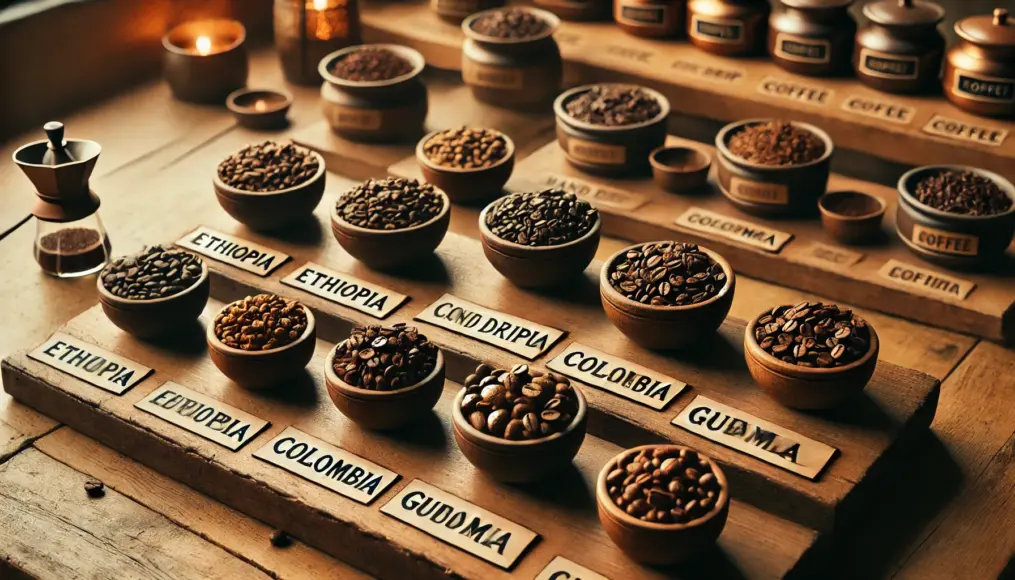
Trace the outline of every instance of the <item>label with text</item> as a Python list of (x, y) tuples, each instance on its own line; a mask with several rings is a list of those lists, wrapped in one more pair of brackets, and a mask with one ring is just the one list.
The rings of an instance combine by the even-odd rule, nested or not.
[(547, 363), (547, 368), (588, 384), (608, 391), (657, 410), (662, 410), (681, 392), (686, 388), (687, 384), (637, 364), (578, 343), (573, 341), (564, 351)]
[(831, 50), (831, 43), (827, 40), (804, 37), (780, 32), (775, 39), (775, 55), (786, 60), (804, 63), (818, 64), (830, 62)]
[(894, 259), (889, 259), (878, 272), (880, 276), (894, 283), (920, 294), (936, 298), (947, 298), (959, 300), (965, 300), (975, 287), (975, 283), (943, 273), (931, 270), (923, 267), (902, 262)]
[(860, 52), (858, 59), (860, 69), (864, 74), (874, 77), (897, 80), (914, 80), (918, 78), (920, 58), (916, 57), (892, 54), (864, 48)]
[(747, 76), (746, 70), (735, 68), (728, 68), (711, 65), (683, 59), (675, 59), (670, 66), (671, 70), (677, 73), (695, 77), (704, 80), (715, 82), (732, 84), (740, 81)]
[(556, 556), (540, 573), (534, 580), (609, 580), (608, 578), (576, 563), (562, 556)]
[(333, 104), (329, 104), (325, 109), (330, 125), (335, 128), (374, 131), (380, 129), (383, 123), (382, 111), (381, 110), (349, 107)]
[(792, 234), (779, 231), (757, 224), (696, 207), (692, 207), (676, 219), (676, 224), (698, 231), (718, 236), (753, 247), (759, 248), (772, 253), (777, 253), (793, 238)]
[(968, 99), (984, 102), (1005, 104), (1015, 103), (1015, 79), (996, 77), (981, 75), (967, 71), (956, 71), (953, 84), (953, 91)]
[(384, 319), (406, 301), (408, 297), (349, 275), (333, 271), (312, 262), (308, 262), (281, 280), (282, 283), (305, 291), (338, 304), (352, 308), (380, 319)]
[(656, 54), (651, 51), (627, 46), (611, 45), (607, 45), (604, 50), (606, 55), (616, 57), (623, 60), (646, 64), (649, 64), (652, 59)]
[(756, 203), (772, 205), (787, 205), (789, 201), (788, 187), (782, 184), (758, 182), (733, 176), (730, 179), (730, 194), (735, 198)]
[(627, 25), (639, 27), (660, 27), (666, 20), (667, 7), (662, 5), (621, 5), (617, 21)]
[(515, 564), (522, 554), (538, 537), (536, 533), (522, 526), (417, 479), (407, 484), (398, 494), (381, 508), (381, 512), (397, 519), (445, 542), (502, 568), (509, 569)]
[(597, 208), (611, 208), (628, 211), (636, 209), (648, 202), (645, 195), (595, 184), (576, 178), (548, 172), (541, 181), (542, 185), (553, 188), (558, 188), (575, 194), (578, 198), (587, 201)]
[(234, 451), (238, 450), (269, 426), (268, 422), (215, 399), (206, 396), (173, 382), (166, 382), (135, 403), (136, 407), (182, 428)]
[(213, 259), (261, 276), (266, 276), (289, 259), (288, 255), (255, 243), (251, 242), (201, 226), (175, 243), (176, 245), (192, 250)]
[(833, 90), (823, 87), (810, 85), (796, 81), (792, 81), (771, 77), (766, 77), (759, 84), (757, 88), (758, 92), (767, 95), (817, 106), (824, 106), (828, 104), (834, 94)]
[(254, 452), (254, 456), (365, 505), (369, 504), (383, 493), (401, 477), (392, 471), (289, 426), (273, 440)]
[(495, 67), (478, 63), (471, 59), (465, 59), (462, 64), (462, 77), (464, 82), (469, 85), (512, 90), (521, 90), (524, 86), (524, 71), (516, 68)]
[(845, 112), (899, 124), (909, 124), (916, 115), (916, 108), (896, 103), (887, 102), (880, 99), (851, 95), (844, 100), (841, 107)]
[(518, 317), (483, 307), (450, 294), (446, 294), (416, 315), (415, 319), (435, 325), (506, 350), (532, 360), (546, 352), (564, 335), (563, 331), (544, 326)]
[(688, 30), (691, 37), (708, 42), (727, 44), (741, 44), (743, 40), (743, 34), (744, 24), (742, 20), (716, 17), (704, 17), (694, 14), (691, 18), (691, 24)]
[(995, 147), (1001, 146), (1007, 137), (1009, 132), (1005, 129), (980, 122), (970, 123), (950, 118), (936, 114), (923, 126), (922, 131), (929, 134), (954, 140), (968, 142)]
[(154, 370), (145, 366), (66, 334), (56, 333), (34, 350), (28, 353), (28, 357), (117, 395), (121, 395), (149, 376)]
[(977, 256), (979, 247), (979, 240), (978, 236), (946, 231), (914, 223), (912, 231), (911, 241), (920, 247), (942, 253), (966, 256)]
[(626, 148), (622, 146), (601, 144), (572, 137), (567, 138), (567, 152), (575, 160), (586, 163), (605, 165), (623, 165), (626, 161)]
[(865, 257), (865, 254), (851, 250), (846, 249), (833, 246), (820, 242), (814, 242), (808, 246), (798, 258), (802, 261), (820, 268), (832, 270), (837, 270), (857, 264)]
[(807, 478), (814, 480), (836, 453), (835, 448), (703, 396), (698, 395), (671, 423), (720, 444), (747, 454)]

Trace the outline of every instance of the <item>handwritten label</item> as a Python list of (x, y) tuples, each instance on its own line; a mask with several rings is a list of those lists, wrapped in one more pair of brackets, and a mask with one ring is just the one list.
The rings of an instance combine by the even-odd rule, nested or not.
[(312, 262), (308, 262), (281, 280), (282, 283), (305, 291), (338, 304), (352, 308), (380, 319), (384, 319), (407, 300), (406, 296), (343, 273), (336, 272)]
[(979, 240), (978, 236), (950, 232), (914, 223), (912, 231), (911, 241), (922, 248), (937, 252), (956, 255), (977, 256)]
[(821, 106), (827, 105), (834, 94), (833, 90), (824, 87), (808, 85), (800, 82), (780, 79), (773, 77), (765, 77), (757, 87), (758, 92), (767, 95), (812, 105)]
[(676, 224), (695, 230), (715, 235), (737, 242), (773, 253), (777, 253), (792, 239), (793, 235), (775, 230), (750, 222), (727, 216), (697, 207), (692, 207), (676, 219)]
[(599, 208), (612, 208), (627, 211), (636, 209), (647, 203), (647, 197), (644, 195), (591, 183), (577, 178), (565, 176), (553, 173), (547, 173), (541, 182), (545, 186), (562, 189), (575, 194), (579, 198), (586, 201)]
[(655, 28), (661, 26), (666, 20), (667, 7), (662, 5), (642, 5), (622, 4), (618, 3), (619, 10), (616, 20), (619, 22), (630, 26)]
[(480, 306), (449, 294), (445, 294), (414, 318), (495, 346), (532, 360), (549, 350), (564, 334), (564, 332), (517, 317)]
[(628, 60), (648, 64), (654, 55), (651, 51), (624, 46), (612, 45), (605, 46), (605, 55), (618, 57), (624, 60)]
[(381, 128), (383, 121), (382, 112), (379, 110), (347, 107), (331, 103), (324, 109), (329, 122), (332, 127), (340, 129), (350, 129), (370, 131), (375, 131)]
[(909, 124), (916, 115), (916, 109), (905, 105), (883, 101), (879, 99), (851, 95), (844, 100), (841, 107), (845, 112), (900, 124)]
[(152, 373), (152, 369), (69, 335), (55, 332), (49, 339), (26, 356), (109, 392), (121, 395), (139, 383)]
[(968, 99), (984, 102), (1006, 104), (1015, 102), (1015, 79), (988, 76), (961, 70), (954, 73), (953, 91)]
[(836, 453), (835, 448), (698, 394), (671, 423), (720, 444), (739, 451), (812, 480), (814, 480)]
[(399, 494), (381, 508), (381, 512), (393, 517), (449, 544), (505, 569), (510, 569), (528, 547), (538, 536), (535, 532), (415, 478)]
[(567, 137), (568, 153), (572, 158), (581, 162), (604, 165), (623, 165), (626, 161), (626, 148), (618, 145), (606, 145), (572, 137)]
[(540, 573), (534, 580), (609, 580), (608, 578), (592, 571), (568, 559), (561, 556), (556, 556)]
[(201, 394), (173, 382), (166, 382), (135, 403), (136, 407), (182, 428), (234, 451), (238, 450), (269, 426), (268, 422), (224, 403)]
[(968, 142), (995, 147), (1001, 146), (1009, 134), (1008, 130), (986, 124), (975, 123), (969, 123), (946, 117), (942, 115), (935, 114), (921, 129), (926, 133), (954, 140)]
[(724, 68), (683, 59), (677, 59), (671, 62), (670, 69), (677, 73), (702, 79), (713, 82), (732, 84), (740, 81), (747, 76), (745, 69), (731, 68)]
[(828, 40), (809, 38), (780, 32), (775, 39), (775, 55), (789, 61), (820, 64), (830, 62), (831, 50), (831, 44)]
[(936, 298), (948, 298), (960, 300), (965, 300), (975, 287), (975, 283), (946, 274), (896, 260), (890, 258), (878, 272), (881, 277), (917, 293)]
[(289, 259), (288, 255), (255, 243), (251, 242), (201, 226), (178, 241), (176, 245), (189, 249), (221, 262), (225, 263), (260, 276), (266, 276)]
[(691, 37), (707, 42), (726, 44), (742, 44), (744, 24), (742, 20), (716, 17), (704, 18), (694, 13), (691, 18), (691, 24), (688, 30)]
[(365, 505), (369, 505), (375, 499), (384, 493), (400, 476), (396, 473), (290, 426), (272, 440), (254, 452), (254, 456)]
[(771, 205), (788, 205), (789, 197), (788, 186), (781, 184), (757, 182), (733, 176), (730, 180), (730, 195), (742, 200)]
[(682, 382), (637, 364), (578, 343), (573, 341), (563, 352), (546, 364), (548, 368), (588, 384), (608, 391), (657, 410), (663, 410), (687, 385)]
[(462, 76), (465, 83), (470, 85), (511, 90), (521, 90), (524, 86), (524, 71), (520, 69), (488, 66), (477, 62), (471, 59), (464, 59), (462, 65)]
[(899, 55), (872, 50), (864, 47), (860, 52), (858, 60), (860, 71), (869, 76), (897, 80), (916, 80), (919, 76), (919, 65), (920, 61), (918, 57)]
[(848, 267), (860, 262), (865, 256), (863, 253), (833, 246), (819, 242), (814, 242), (806, 248), (799, 258), (802, 261), (820, 268), (838, 271), (845, 267)]

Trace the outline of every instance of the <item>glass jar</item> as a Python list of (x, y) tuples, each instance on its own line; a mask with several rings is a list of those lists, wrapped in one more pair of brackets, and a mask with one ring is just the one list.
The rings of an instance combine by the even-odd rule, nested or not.
[(936, 84), (939, 76), (946, 41), (936, 28), (944, 16), (944, 10), (936, 3), (913, 0), (882, 0), (864, 6), (862, 11), (871, 23), (857, 33), (854, 57), (854, 70), (861, 81), (878, 90), (894, 93), (908, 93), (924, 91)]
[(955, 30), (961, 40), (949, 50), (946, 57), (943, 78), (943, 86), (946, 97), (959, 108), (978, 115), (998, 117), (1010, 117), (1015, 115), (1015, 23), (1010, 18), (1007, 10), (998, 8), (989, 16), (974, 16), (958, 21), (955, 25)]
[(313, 85), (321, 83), (322, 79), (318, 71), (318, 64), (327, 55), (337, 50), (361, 43), (361, 30), (359, 13), (356, 0), (275, 0), (273, 10), (275, 44), (278, 51), (282, 69), (286, 79), (296, 84)]
[(687, 10), (687, 34), (691, 43), (705, 52), (725, 56), (747, 56), (763, 52), (767, 34), (770, 6), (767, 0), (689, 0)]
[(829, 76), (843, 74), (850, 70), (852, 54), (857, 25), (847, 11), (853, 0), (780, 0), (784, 10), (774, 12), (769, 20), (768, 52), (775, 64), (788, 71), (806, 76)]
[(95, 273), (102, 269), (109, 260), (111, 249), (109, 238), (98, 214), (94, 214), (71, 222), (55, 222), (37, 219), (37, 231), (34, 246), (34, 256), (42, 270), (48, 274), (63, 278), (79, 277)]

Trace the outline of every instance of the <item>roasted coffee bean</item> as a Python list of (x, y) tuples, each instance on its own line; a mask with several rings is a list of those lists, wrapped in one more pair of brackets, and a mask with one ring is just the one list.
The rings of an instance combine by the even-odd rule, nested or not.
[(391, 178), (381, 180), (369, 179), (341, 196), (336, 205), (337, 213), (343, 220), (355, 226), (376, 230), (390, 230), (403, 229), (423, 224), (430, 221), (442, 212), (445, 200), (430, 183), (421, 183), (415, 179)]
[(438, 133), (424, 143), (423, 152), (429, 160), (441, 166), (459, 169), (480, 169), (489, 167), (501, 161), (508, 154), (507, 143), (503, 134), (493, 129), (463, 128), (451, 129)]
[(269, 539), (272, 546), (282, 548), (290, 546), (293, 542), (291, 537), (285, 532), (281, 530), (274, 530), (271, 534)]
[(722, 266), (707, 254), (701, 251), (697, 245), (671, 241), (659, 241), (632, 247), (610, 266), (609, 280), (614, 289), (630, 300), (656, 306), (684, 306), (700, 303), (717, 295), (727, 282), (727, 275)]
[(296, 301), (287, 299), (271, 294), (258, 294), (229, 304), (216, 317), (214, 323), (214, 331), (217, 338), (229, 347), (248, 351), (262, 351), (283, 347), (294, 342), (302, 336), (306, 330), (308, 319), (303, 305)]
[(358, 50), (351, 52), (333, 64), (329, 72), (342, 79), (358, 82), (374, 82), (391, 80), (409, 74), (414, 68), (409, 61), (389, 49), (367, 46)]
[(202, 260), (194, 254), (179, 249), (167, 249), (161, 246), (152, 246), (135, 255), (119, 258), (107, 265), (100, 275), (104, 288), (115, 296), (130, 300), (148, 300), (169, 297), (180, 293), (196, 284), (200, 278), (202, 270)]
[(810, 131), (783, 121), (772, 121), (747, 126), (731, 136), (728, 145), (729, 152), (746, 161), (763, 165), (785, 166), (808, 163), (821, 157), (825, 152), (825, 144), (818, 136)]
[(308, 181), (316, 175), (319, 169), (319, 160), (309, 149), (293, 144), (277, 144), (271, 140), (258, 144), (249, 145), (220, 163), (217, 170), (219, 178), (227, 185), (244, 191), (261, 192), (273, 192), (296, 187)]
[(914, 189), (915, 196), (922, 203), (938, 210), (961, 215), (980, 216), (994, 215), (1008, 211), (1012, 206), (1013, 200), (995, 181), (972, 171), (943, 171), (926, 176), (917, 183)]
[(843, 309), (836, 305), (805, 301), (793, 306), (780, 306), (761, 316), (755, 323), (754, 337), (763, 350), (783, 361), (807, 367), (831, 368), (849, 364), (863, 357), (870, 349), (870, 333), (867, 323), (848, 309)]
[(479, 35), (502, 39), (525, 39), (541, 35), (548, 31), (550, 27), (549, 23), (537, 14), (523, 8), (510, 7), (490, 11), (474, 20), (471, 24), (471, 29)]
[(693, 451), (668, 447), (657, 447), (628, 454), (609, 467), (607, 479), (607, 491), (614, 504), (623, 509), (630, 515), (646, 521), (683, 524), (709, 514), (716, 505), (722, 489), (709, 460)]
[[(392, 391), (416, 385), (430, 375), (436, 367), (439, 349), (414, 327), (408, 326), (403, 323), (398, 323), (390, 327), (376, 325), (354, 327), (349, 337), (338, 345), (331, 364), (335, 374), (349, 385), (367, 390)], [(463, 410), (473, 411), (479, 397), (468, 394), (468, 405), (463, 404)]]
[(553, 373), (545, 374), (522, 364), (509, 369), (494, 369), (488, 365), (481, 365), (465, 380), (466, 392), (462, 402), (462, 412), (472, 427), (481, 432), (512, 440), (536, 439), (566, 430), (571, 424), (578, 410), (578, 401), (574, 389), (565, 377)]
[(513, 194), (500, 199), (486, 214), (486, 224), (493, 234), (507, 241), (528, 246), (552, 246), (574, 241), (589, 232), (599, 219), (598, 211), (587, 202), (579, 199), (572, 193), (557, 189), (548, 189), (538, 192)]
[(654, 119), (663, 111), (659, 101), (641, 87), (625, 85), (597, 85), (569, 100), (565, 106), (567, 113), (576, 120), (595, 125), (620, 126), (640, 123)]
[(84, 485), (84, 488), (89, 498), (102, 498), (105, 494), (105, 487), (103, 482), (95, 479), (87, 479)]

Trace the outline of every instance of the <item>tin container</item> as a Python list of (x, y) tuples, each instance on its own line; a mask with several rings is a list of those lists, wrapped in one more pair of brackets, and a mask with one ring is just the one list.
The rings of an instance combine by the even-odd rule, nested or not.
[(687, 19), (686, 30), (690, 42), (705, 52), (725, 56), (746, 56), (762, 53), (765, 49), (770, 11), (770, 6), (768, 0), (689, 0), (687, 8)]
[(774, 12), (769, 20), (768, 52), (774, 62), (782, 68), (794, 73), (810, 76), (832, 76), (844, 74), (850, 70), (852, 53), (857, 26), (847, 11), (853, 0), (780, 0), (784, 10)]
[(957, 21), (954, 28), (961, 40), (947, 52), (943, 77), (943, 87), (946, 97), (958, 107), (973, 114), (995, 117), (1010, 117), (1015, 115), (1015, 23), (1010, 18), (1007, 10), (999, 8), (990, 16), (974, 16)]
[(853, 63), (854, 69), (858, 78), (864, 83), (878, 90), (893, 93), (908, 93), (923, 92), (936, 85), (938, 80), (946, 41), (936, 28), (944, 17), (945, 11), (935, 3), (917, 0), (882, 0), (863, 6), (863, 13), (870, 24), (857, 32)]
[(616, 0), (614, 4), (614, 18), (619, 28), (634, 36), (657, 38), (675, 37), (681, 34), (684, 28), (684, 19), (686, 11), (686, 0)]

